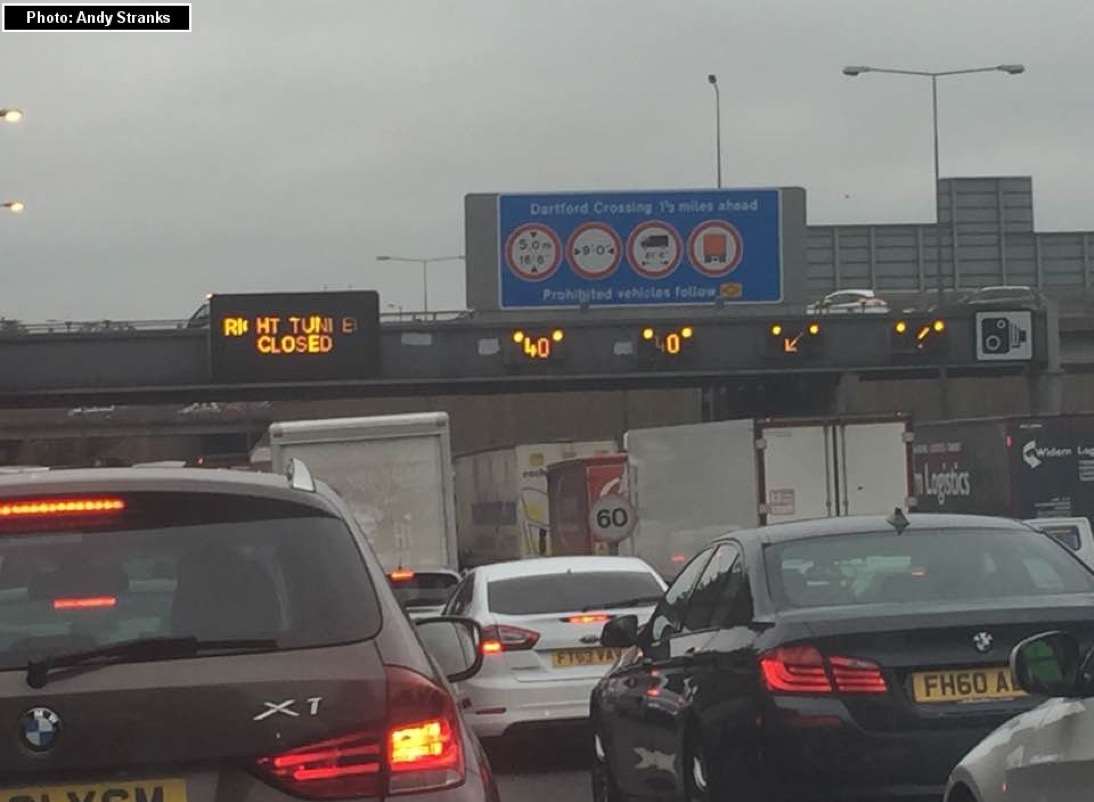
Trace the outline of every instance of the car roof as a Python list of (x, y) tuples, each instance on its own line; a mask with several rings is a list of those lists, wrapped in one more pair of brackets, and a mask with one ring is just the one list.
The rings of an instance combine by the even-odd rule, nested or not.
[(830, 292), (828, 297), (840, 294), (857, 294), (869, 296), (875, 296), (875, 291), (871, 289), (866, 289), (846, 288)]
[[(729, 533), (713, 542), (717, 543), (732, 540), (750, 541), (766, 544), (831, 536), (886, 532), (894, 529), (885, 515), (820, 518), (777, 524)], [(906, 515), (909, 525), (906, 531), (952, 529), (1004, 529), (1030, 531), (1030, 527), (1019, 521), (997, 517), (973, 515), (919, 513)]]
[(603, 571), (630, 572), (638, 571), (656, 574), (645, 561), (635, 557), (617, 556), (567, 556), (565, 557), (545, 557), (491, 564), (477, 568), (476, 572), (488, 581), (495, 580), (565, 573), (605, 572)]
[(282, 499), (324, 509), (329, 509), (318, 493), (293, 489), (285, 476), (278, 474), (203, 468), (126, 467), (122, 468), (88, 468), (27, 472), (0, 475), (0, 498), (24, 497), (45, 494), (142, 492), (182, 492), (248, 495)]

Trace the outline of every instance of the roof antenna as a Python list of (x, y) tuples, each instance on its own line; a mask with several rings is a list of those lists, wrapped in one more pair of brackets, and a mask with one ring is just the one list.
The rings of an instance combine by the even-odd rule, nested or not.
[(905, 529), (910, 525), (909, 521), (901, 509), (898, 506), (886, 520), (896, 531), (898, 535), (902, 534)]

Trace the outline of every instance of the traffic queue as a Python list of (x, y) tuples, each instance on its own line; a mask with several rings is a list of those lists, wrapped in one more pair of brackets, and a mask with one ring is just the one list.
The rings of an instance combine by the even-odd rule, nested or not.
[[(1044, 515), (1034, 525), (1008, 517), (909, 510), (919, 430), (903, 419), (726, 422), (628, 432), (623, 451), (536, 461), (546, 499), (546, 535), (526, 538), (524, 559), (462, 563), (447, 415), (434, 414), (280, 423), (271, 427), (268, 473), (162, 467), (11, 472), (0, 477), (0, 711), (14, 724), (0, 744), (0, 800), (145, 800), (149, 802), (371, 798), (405, 795), (441, 800), (497, 800), (498, 792), (484, 744), (548, 743), (564, 730), (589, 734), (593, 798), (711, 800), (943, 799), (947, 802), (1087, 798), (1090, 724), (1084, 699), (1094, 694), (1094, 572), (1085, 561), (1090, 524), (1058, 484), (1056, 512), (1080, 513), (1072, 524)], [(1071, 448), (1081, 478), (1087, 446), (1050, 443), (1043, 421), (993, 424), (1006, 450), (1033, 472)], [(952, 438), (929, 441), (921, 453), (964, 471)], [(516, 518), (500, 498), (476, 502), (500, 522)]]

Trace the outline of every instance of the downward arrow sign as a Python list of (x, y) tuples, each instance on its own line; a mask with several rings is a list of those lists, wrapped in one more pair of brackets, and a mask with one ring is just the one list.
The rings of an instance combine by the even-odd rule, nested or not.
[(784, 338), (784, 353), (798, 353), (797, 345), (802, 336), (800, 333), (798, 336), (792, 339), (788, 338)]

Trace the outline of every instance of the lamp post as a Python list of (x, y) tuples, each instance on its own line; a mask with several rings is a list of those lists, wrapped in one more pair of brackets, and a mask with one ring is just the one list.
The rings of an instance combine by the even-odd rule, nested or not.
[(16, 200), (14, 201), (6, 202), (0, 205), (3, 208), (14, 214), (22, 214), (25, 209), (25, 204), (21, 201)]
[(717, 187), (722, 189), (722, 163), (721, 140), (720, 92), (716, 74), (708, 74), (708, 81), (714, 90), (715, 100), (716, 132)]
[(401, 262), (420, 263), (422, 267), (423, 287), (423, 312), (429, 312), (428, 266), (432, 263), (463, 260), (465, 256), (461, 255), (427, 258), (413, 258), (384, 255), (376, 257), (377, 261), (386, 262)]
[(0, 120), (10, 123), (18, 123), (23, 119), (24, 113), (21, 109), (15, 108), (0, 108)]
[[(940, 172), (938, 104), (938, 79), (945, 77), (992, 72), (1001, 72), (1011, 75), (1019, 75), (1026, 71), (1023, 64), (1002, 64), (994, 66), (948, 71), (927, 71), (880, 68), (868, 66), (848, 66), (843, 68), (843, 74), (850, 77), (856, 77), (866, 73), (876, 73), (902, 75), (929, 78), (931, 82), (932, 98), (934, 181), (936, 224), (935, 238), (936, 242), (936, 287), (938, 304), (940, 308), (944, 301), (944, 290), (942, 269), (941, 204), (939, 196)], [(951, 210), (951, 227), (955, 227), (956, 210)]]

